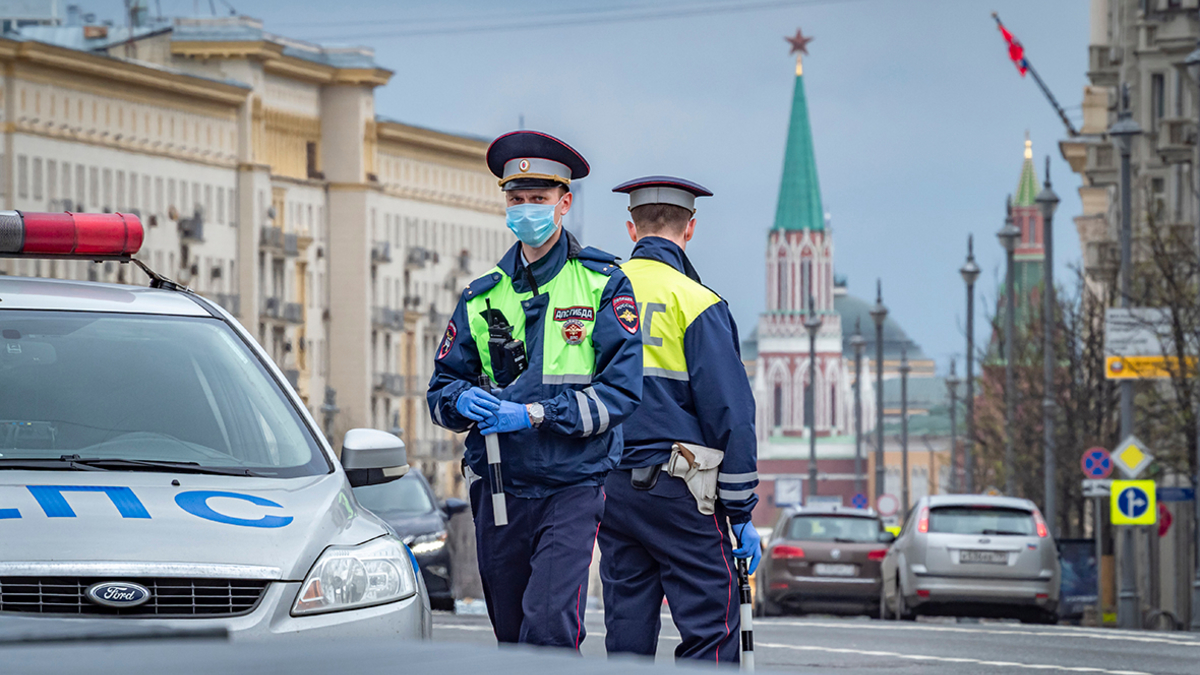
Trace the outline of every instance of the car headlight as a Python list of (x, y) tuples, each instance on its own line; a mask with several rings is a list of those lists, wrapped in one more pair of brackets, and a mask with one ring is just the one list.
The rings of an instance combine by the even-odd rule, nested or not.
[(412, 541), (407, 543), (415, 556), (420, 556), (434, 553), (444, 548), (447, 538), (447, 531), (441, 531), (415, 537)]
[(393, 537), (386, 535), (357, 546), (331, 546), (324, 551), (313, 566), (302, 585), (291, 612), (295, 616), (349, 609), (381, 604), (410, 597), (418, 591), (413, 564), (403, 544)]

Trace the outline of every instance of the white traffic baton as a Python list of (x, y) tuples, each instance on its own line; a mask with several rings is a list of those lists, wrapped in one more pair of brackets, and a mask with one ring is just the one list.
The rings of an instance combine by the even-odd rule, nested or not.
[(491, 488), (491, 494), (495, 526), (507, 526), (508, 520), (505, 495), (503, 485), (498, 434), (484, 435), (489, 469), (489, 481)]
[(741, 649), (740, 670), (751, 672), (755, 671), (754, 658), (753, 617), (753, 604), (746, 559), (738, 558), (736, 562), (738, 573), (738, 579), (740, 599), (740, 615)]

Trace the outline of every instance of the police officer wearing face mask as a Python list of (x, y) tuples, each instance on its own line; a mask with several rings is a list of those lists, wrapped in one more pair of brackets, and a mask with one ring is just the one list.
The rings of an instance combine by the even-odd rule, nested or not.
[(684, 251), (695, 230), (695, 199), (712, 193), (691, 181), (654, 175), (620, 185), (613, 191), (629, 194), (631, 222), (626, 225), (635, 246), (630, 260), (622, 265), (643, 308), (644, 378), (642, 406), (624, 423), (625, 449), (619, 468), (608, 475), (605, 518), (599, 531), (608, 653), (655, 654), (664, 594), (681, 638), (675, 657), (722, 663), (739, 662), (739, 603), (735, 557), (748, 559), (751, 574), (761, 557), (759, 536), (750, 520), (757, 498), (755, 405), (740, 353), (737, 329), (725, 300), (704, 286)]
[[(439, 346), (427, 398), (434, 423), (456, 432), (468, 431), (464, 461), (477, 533), (478, 560), (490, 619), (499, 642), (577, 648), (583, 639), (589, 567), (604, 506), (603, 484), (622, 456), (621, 424), (639, 404), (642, 390), (641, 325), (631, 285), (610, 254), (582, 246), (560, 224), (571, 205), (570, 183), (587, 175), (590, 168), (582, 156), (562, 141), (539, 132), (517, 131), (497, 138), (487, 150), (487, 165), (496, 176), (508, 202), (506, 223), (519, 240), (492, 269), (465, 288)], [(495, 473), (489, 469), (485, 436), (499, 437), (501, 486), (492, 486)], [(507, 511), (507, 525), (496, 525), (497, 511), (489, 497), (494, 489)]]

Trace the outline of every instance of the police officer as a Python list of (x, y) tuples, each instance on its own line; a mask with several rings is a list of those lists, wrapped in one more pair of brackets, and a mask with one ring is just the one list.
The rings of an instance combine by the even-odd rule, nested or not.
[[(608, 653), (655, 654), (664, 593), (682, 639), (675, 657), (731, 664), (739, 661), (739, 605), (734, 557), (749, 558), (751, 574), (761, 557), (759, 536), (750, 521), (757, 498), (755, 411), (751, 389), (741, 360), (736, 326), (725, 301), (705, 286), (684, 252), (695, 231), (695, 197), (712, 195), (703, 186), (677, 178), (654, 176), (626, 182), (613, 191), (629, 194), (631, 219), (626, 228), (635, 244), (631, 260), (622, 265), (641, 304), (644, 353), (643, 403), (624, 425), (624, 452), (618, 469), (608, 475), (605, 517), (599, 531)], [(716, 473), (717, 498), (706, 516), (685, 481), (664, 469), (677, 443), (723, 451)], [(729, 540), (730, 524), (740, 546)]]
[[(581, 155), (562, 141), (537, 131), (516, 131), (495, 139), (485, 157), (507, 200), (506, 223), (519, 240), (490, 271), (465, 288), (439, 345), (427, 398), (434, 422), (456, 432), (469, 431), (464, 459), (476, 528), (478, 559), (489, 614), (498, 642), (578, 648), (583, 636), (589, 567), (604, 506), (603, 484), (623, 452), (620, 425), (639, 403), (642, 389), (642, 357), (639, 315), (631, 285), (610, 254), (582, 246), (560, 224), (571, 205), (570, 181), (587, 176), (590, 167)], [(509, 524), (496, 526), (484, 435), (499, 435), (501, 479)]]

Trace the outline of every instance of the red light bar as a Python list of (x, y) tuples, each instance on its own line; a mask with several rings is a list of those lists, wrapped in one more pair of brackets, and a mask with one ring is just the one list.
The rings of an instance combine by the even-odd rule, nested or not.
[(128, 257), (140, 250), (144, 235), (143, 226), (136, 215), (116, 213), (103, 214), (83, 213), (41, 213), (10, 211), (0, 211), (0, 255), (12, 255), (34, 257), (73, 257), (83, 259), (93, 259), (97, 257)]

